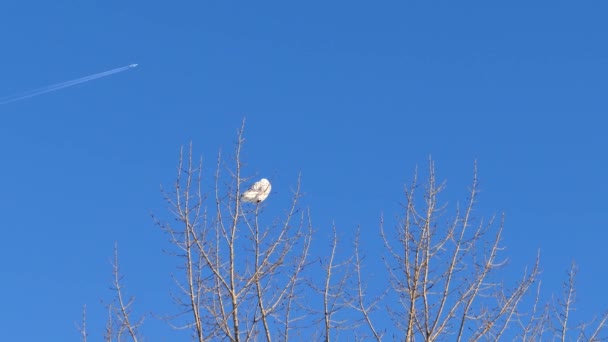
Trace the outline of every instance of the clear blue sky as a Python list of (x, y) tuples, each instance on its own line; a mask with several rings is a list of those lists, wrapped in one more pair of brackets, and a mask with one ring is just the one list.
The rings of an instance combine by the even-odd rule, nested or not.
[[(603, 2), (529, 1), (492, 2), (482, 1), (368, 1), (246, 2), (222, 1), (58, 1), (4, 1), (0, 6), (0, 97), (138, 62), (139, 68), (0, 107), (0, 213), (2, 234), (0, 336), (7, 341), (75, 340), (82, 304), (87, 304), (92, 338), (101, 336), (106, 313), (101, 300), (110, 300), (111, 259), (114, 240), (118, 242), (129, 294), (136, 296), (138, 310), (172, 313), (168, 297), (174, 262), (161, 252), (166, 239), (153, 224), (149, 212), (166, 213), (158, 188), (173, 181), (179, 147), (191, 141), (212, 170), (218, 148), (229, 151), (243, 117), (247, 118), (245, 151), (249, 174), (272, 179), (275, 198), (285, 197), (301, 170), (306, 201), (320, 234), (335, 222), (345, 242), (351, 238), (357, 225), (361, 225), (369, 253), (375, 255), (380, 213), (391, 218), (398, 214), (402, 185), (410, 180), (415, 165), (425, 167), (429, 154), (435, 159), (439, 178), (448, 180), (447, 200), (465, 197), (475, 158), (478, 162), (482, 189), (477, 215), (506, 214), (505, 243), (510, 261), (506, 275), (516, 277), (541, 249), (544, 292), (559, 292), (571, 260), (580, 264), (577, 313), (587, 318), (608, 308), (606, 266), (608, 260), (606, 202), (608, 164), (607, 103), (608, 79), (608, 4)], [(152, 341), (169, 331), (149, 317), (143, 331)], [(361, 182), (369, 185), (363, 188), (352, 185)]]

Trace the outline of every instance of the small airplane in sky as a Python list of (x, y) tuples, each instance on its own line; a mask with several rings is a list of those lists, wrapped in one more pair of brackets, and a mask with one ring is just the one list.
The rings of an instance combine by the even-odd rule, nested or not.
[(20, 94), (2, 98), (0, 98), (0, 105), (4, 105), (10, 103), (26, 99), (47, 93), (52, 92), (79, 84), (87, 82), (112, 75), (118, 73), (126, 71), (131, 68), (134, 68), (138, 66), (138, 64), (131, 64), (126, 66), (125, 66), (95, 74), (68, 81), (58, 83), (29, 91), (24, 92)]

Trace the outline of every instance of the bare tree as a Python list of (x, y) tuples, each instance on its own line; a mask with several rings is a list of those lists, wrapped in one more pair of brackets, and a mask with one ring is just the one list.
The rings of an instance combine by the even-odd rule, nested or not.
[(394, 294), (400, 303), (400, 307), (389, 307), (395, 324), (403, 332), (405, 341), (413, 341), (419, 338), (425, 341), (448, 339), (457, 341), (466, 340), (476, 341), (482, 339), (498, 340), (502, 335), (516, 313), (520, 302), (538, 276), (538, 259), (529, 273), (525, 272), (520, 281), (510, 289), (492, 275), (506, 263), (499, 256), (504, 217), (500, 222), (497, 229), (492, 233), (493, 219), (486, 223), (482, 221), (474, 225), (472, 215), (478, 192), (478, 184), (476, 167), (468, 201), (463, 209), (457, 208), (453, 218), (442, 225), (440, 218), (445, 214), (446, 206), (439, 203), (439, 195), (444, 188), (444, 183), (437, 185), (433, 161), (429, 160), (429, 178), (422, 196), (423, 205), (418, 205), (417, 190), (419, 186), (415, 175), (413, 184), (405, 189), (404, 216), (396, 230), (396, 237), (389, 236), (381, 226), (381, 232), (389, 257), (386, 261)]
[[(375, 289), (385, 287), (378, 296), (368, 293), (371, 276), (367, 272), (366, 258), (357, 229), (352, 252), (342, 250), (336, 225), (332, 225), (331, 236), (319, 240), (328, 241), (329, 249), (326, 256), (317, 256), (311, 261), (312, 224), (309, 211), (300, 211), (301, 181), (299, 175), (290, 202), (281, 205), (272, 197), (262, 203), (245, 203), (240, 198), (246, 185), (252, 182), (242, 158), (244, 122), (237, 135), (232, 156), (227, 162), (219, 152), (213, 173), (209, 178), (204, 171), (202, 160), (194, 157), (193, 146), (180, 150), (176, 181), (170, 189), (161, 191), (172, 215), (171, 219), (154, 216), (155, 222), (169, 238), (169, 247), (164, 251), (178, 262), (178, 272), (172, 276), (177, 288), (172, 294), (178, 308), (177, 313), (164, 318), (172, 327), (189, 331), (195, 341), (324, 340), (352, 339), (383, 341), (387, 336), (404, 341), (470, 341), (512, 339), (527, 341), (554, 339), (565, 341), (574, 333), (578, 341), (600, 341), (608, 318), (608, 312), (594, 322), (572, 326), (571, 313), (574, 309), (576, 267), (572, 267), (565, 282), (563, 298), (551, 303), (543, 303), (539, 275), (539, 257), (519, 278), (506, 283), (501, 272), (506, 263), (501, 242), (504, 225), (504, 216), (487, 220), (476, 218), (474, 214), (479, 188), (476, 164), (467, 200), (450, 212), (440, 198), (446, 184), (437, 182), (433, 160), (429, 160), (429, 178), (420, 184), (416, 172), (412, 183), (404, 189), (405, 199), (399, 221), (393, 230), (385, 230), (383, 217), (380, 224), (380, 237), (384, 246), (382, 261), (386, 267), (386, 275), (374, 278)], [(115, 246), (113, 268), (113, 301), (108, 307), (108, 320), (105, 333), (105, 341), (142, 340), (139, 329), (144, 319), (132, 320), (133, 297), (125, 301), (123, 279), (118, 268), (118, 251)], [(86, 311), (84, 307), (82, 323), (78, 328), (82, 341), (87, 340)], [(211, 191), (203, 191), (204, 184), (210, 184)], [(393, 319), (390, 323), (384, 321), (385, 316)]]
[[(177, 226), (156, 220), (160, 227), (169, 235), (171, 244), (176, 248), (174, 255), (182, 260), (183, 276), (176, 280), (181, 293), (175, 297), (189, 319), (179, 328), (192, 328), (198, 341), (217, 339), (234, 341), (263, 339), (270, 342), (274, 336), (282, 336), (286, 340), (293, 327), (296, 295), (301, 280), (300, 273), (305, 266), (312, 235), (312, 228), (305, 212), (299, 212), (300, 184), (299, 178), (290, 205), (285, 211), (283, 219), (269, 223), (263, 216), (265, 203), (251, 204), (241, 202), (240, 195), (245, 181), (241, 152), (244, 142), (242, 126), (235, 145), (233, 164), (228, 169), (228, 178), (223, 175), (224, 163), (218, 155), (212, 206), (213, 214), (209, 215), (206, 198), (201, 191), (202, 171), (202, 162), (194, 163), (192, 145), (187, 153), (181, 152), (177, 179), (172, 193), (163, 192), (172, 212), (177, 220)], [(299, 223), (292, 223), (293, 219), (299, 217)]]

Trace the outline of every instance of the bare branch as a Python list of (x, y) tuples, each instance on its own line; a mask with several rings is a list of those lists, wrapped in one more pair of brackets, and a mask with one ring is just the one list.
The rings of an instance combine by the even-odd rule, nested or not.
[(593, 332), (591, 336), (589, 337), (588, 341), (592, 341), (590, 342), (597, 341), (606, 340), (606, 338), (600, 338), (600, 334), (606, 326), (608, 321), (608, 312), (605, 312), (602, 316), (596, 328)]
[(80, 334), (82, 342), (86, 342), (87, 340), (88, 335), (86, 327), (86, 305), (83, 305), (82, 316), (82, 321), (81, 325), (76, 324), (76, 326)]
[(168, 234), (170, 243), (176, 248), (173, 255), (181, 259), (183, 275), (176, 284), (180, 294), (174, 298), (183, 311), (176, 317), (191, 316), (185, 322), (174, 327), (194, 329), (198, 341), (222, 339), (233, 341), (257, 339), (262, 336), (269, 342), (276, 331), (287, 336), (294, 320), (294, 301), (301, 278), (300, 273), (305, 266), (313, 229), (304, 230), (305, 215), (298, 226), (291, 223), (292, 218), (297, 214), (300, 195), (300, 179), (285, 217), (277, 224), (267, 225), (263, 213), (266, 203), (250, 204), (241, 202), (241, 185), (244, 181), (241, 157), (244, 140), (244, 125), (238, 132), (234, 150), (233, 164), (229, 166), (228, 179), (222, 172), (224, 166), (219, 153), (215, 178), (213, 221), (207, 221), (208, 214), (204, 204), (206, 196), (201, 192), (202, 174), (202, 162), (194, 166), (192, 144), (187, 152), (181, 151), (177, 178), (173, 194), (165, 194), (170, 210), (175, 216), (180, 227), (174, 227), (156, 220), (162, 230)]
[(577, 270), (576, 265), (573, 263), (568, 273), (568, 280), (563, 283), (563, 300), (557, 299), (557, 308), (555, 309), (553, 314), (558, 323), (556, 331), (561, 342), (565, 342), (566, 340), (568, 328), (568, 322), (570, 314), (573, 309), (573, 305), (575, 300), (575, 283), (574, 283)]
[[(392, 289), (402, 305), (402, 311), (390, 310), (397, 327), (403, 328), (405, 341), (413, 341), (418, 337), (424, 340), (433, 341), (443, 336), (453, 336), (454, 340), (477, 340), (483, 337), (499, 338), (518, 312), (519, 304), (538, 274), (538, 261), (529, 274), (525, 274), (519, 284), (509, 291), (504, 285), (492, 280), (492, 275), (506, 263), (499, 260), (500, 244), (504, 223), (504, 216), (495, 234), (489, 234), (493, 225), (493, 219), (486, 224), (482, 221), (474, 227), (472, 215), (479, 191), (476, 164), (468, 200), (464, 212), (456, 208), (455, 216), (444, 226), (438, 221), (445, 213), (446, 205), (440, 205), (438, 196), (444, 189), (445, 183), (437, 184), (433, 161), (429, 159), (429, 176), (423, 196), (423, 210), (418, 209), (418, 200), (415, 191), (418, 186), (415, 174), (413, 183), (405, 189), (404, 215), (396, 231), (397, 248), (381, 226), (381, 235), (391, 258), (385, 261), (391, 278)], [(496, 298), (494, 303), (485, 298)]]
[[(114, 247), (113, 276), (113, 289), (115, 293), (116, 307), (110, 306), (114, 310), (109, 313), (117, 319), (117, 330), (115, 330), (117, 341), (121, 341), (123, 333), (127, 332), (132, 341), (137, 342), (138, 340), (138, 328), (143, 322), (143, 318), (137, 322), (133, 323), (130, 318), (131, 314), (131, 307), (134, 301), (134, 297), (125, 302), (123, 295), (122, 277), (119, 272), (118, 251), (117, 243)], [(110, 317), (110, 326), (107, 330), (106, 338), (111, 339), (113, 335), (112, 320)]]
[(355, 240), (355, 268), (357, 277), (356, 281), (357, 281), (356, 289), (357, 293), (356, 298), (356, 304), (351, 305), (362, 314), (366, 324), (371, 332), (375, 341), (382, 341), (383, 334), (379, 333), (374, 326), (371, 319), (371, 314), (373, 310), (375, 310), (382, 297), (375, 298), (370, 304), (365, 304), (366, 296), (361, 274), (362, 268), (362, 259), (359, 250), (359, 244), (360, 232), (358, 228)]
[[(177, 273), (171, 275), (175, 283), (171, 295), (178, 309), (165, 319), (172, 328), (188, 330), (195, 341), (266, 341), (291, 339), (381, 341), (387, 337), (408, 342), (449, 340), (462, 341), (501, 340), (512, 336), (523, 341), (546, 340), (548, 335), (565, 342), (575, 330), (579, 341), (600, 341), (608, 320), (608, 312), (593, 321), (571, 328), (575, 298), (575, 265), (570, 269), (562, 297), (550, 306), (541, 301), (539, 274), (540, 257), (517, 279), (505, 283), (500, 271), (508, 263), (503, 254), (502, 237), (505, 230), (505, 217), (484, 219), (475, 216), (480, 189), (476, 162), (467, 199), (451, 208), (442, 198), (447, 183), (437, 179), (434, 160), (428, 159), (428, 179), (419, 184), (417, 169), (412, 182), (404, 187), (404, 202), (394, 230), (385, 230), (385, 217), (380, 219), (380, 236), (384, 245), (383, 261), (388, 275), (387, 279), (373, 279), (374, 284), (387, 285), (384, 291), (371, 287), (365, 271), (368, 261), (363, 250), (358, 229), (354, 241), (354, 253), (344, 253), (338, 247), (338, 231), (334, 223), (326, 255), (310, 261), (313, 227), (309, 209), (301, 212), (301, 179), (299, 175), (292, 199), (282, 204), (271, 195), (269, 201), (250, 203), (241, 201), (243, 185), (251, 179), (244, 161), (244, 119), (228, 159), (218, 152), (216, 169), (208, 180), (204, 176), (202, 159), (195, 158), (192, 143), (180, 149), (175, 183), (166, 190), (160, 187), (172, 218), (168, 220), (153, 216), (154, 221), (167, 236), (169, 245), (165, 252), (177, 261)], [(125, 300), (123, 280), (119, 272), (117, 247), (115, 245), (113, 267), (113, 289), (116, 298), (107, 306), (109, 317), (104, 336), (106, 341), (138, 340), (143, 318), (135, 323), (132, 319), (133, 298)], [(86, 310), (84, 306), (81, 326), (77, 326), (82, 341), (87, 341)], [(390, 316), (393, 326), (382, 321), (382, 310)], [(535, 282), (537, 286), (534, 298), (526, 298)], [(313, 266), (321, 264), (321, 272)]]

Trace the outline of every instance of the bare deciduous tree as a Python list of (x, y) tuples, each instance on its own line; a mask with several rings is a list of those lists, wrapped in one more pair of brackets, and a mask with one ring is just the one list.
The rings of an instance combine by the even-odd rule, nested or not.
[[(330, 243), (328, 255), (310, 259), (313, 230), (309, 211), (299, 210), (301, 194), (299, 176), (289, 204), (273, 202), (247, 203), (241, 202), (241, 194), (252, 178), (247, 177), (242, 159), (244, 124), (238, 132), (233, 155), (227, 164), (219, 153), (212, 182), (204, 182), (202, 161), (194, 158), (192, 145), (180, 151), (176, 181), (169, 191), (160, 188), (174, 220), (154, 218), (155, 222), (169, 238), (168, 254), (178, 260), (179, 271), (173, 276), (177, 292), (172, 294), (179, 312), (164, 319), (174, 328), (189, 330), (196, 341), (321, 340), (346, 339), (383, 341), (387, 336), (403, 341), (470, 341), (510, 339), (525, 341), (556, 339), (566, 342), (574, 332), (578, 341), (599, 341), (608, 318), (608, 313), (601, 316), (595, 324), (582, 324), (572, 328), (570, 312), (574, 309), (576, 267), (572, 267), (565, 282), (563, 298), (544, 305), (539, 278), (539, 256), (519, 280), (504, 281), (502, 271), (506, 262), (501, 244), (505, 216), (487, 221), (473, 217), (479, 189), (476, 164), (467, 201), (451, 213), (439, 198), (446, 184), (437, 182), (433, 160), (429, 160), (429, 177), (420, 184), (416, 172), (412, 183), (404, 188), (405, 200), (399, 221), (394, 230), (385, 230), (383, 218), (379, 228), (384, 250), (372, 256), (382, 257), (387, 272), (373, 279), (376, 288), (386, 288), (373, 296), (368, 293), (371, 275), (366, 272), (366, 259), (357, 229), (352, 253), (345, 252), (339, 243), (336, 225), (332, 227), (332, 237), (319, 239)], [(107, 341), (142, 340), (139, 329), (144, 319), (132, 321), (133, 299), (123, 300), (124, 285), (118, 266), (118, 252), (115, 246), (113, 277), (114, 300), (108, 307), (109, 316), (105, 336)], [(82, 341), (87, 339), (86, 312), (83, 308), (82, 324), (78, 327)], [(214, 185), (207, 195), (203, 190), (203, 183)]]
[[(177, 219), (177, 225), (157, 222), (170, 237), (170, 241), (177, 251), (174, 255), (181, 259), (184, 271), (182, 279), (176, 281), (182, 293), (176, 297), (184, 309), (182, 313), (191, 317), (182, 328), (194, 328), (197, 340), (226, 339), (233, 341), (264, 339), (270, 341), (276, 336), (288, 337), (293, 321), (294, 302), (301, 278), (300, 274), (305, 265), (312, 234), (312, 228), (305, 212), (298, 212), (298, 201), (300, 197), (299, 179), (291, 202), (282, 219), (271, 224), (260, 221), (266, 203), (250, 204), (241, 202), (240, 196), (245, 181), (241, 153), (244, 140), (242, 127), (238, 134), (233, 162), (227, 180), (222, 173), (223, 161), (218, 155), (213, 203), (214, 215), (209, 217), (206, 199), (201, 191), (202, 163), (195, 164), (192, 158), (192, 145), (186, 155), (181, 152), (177, 179), (173, 193), (165, 193), (165, 197)], [(294, 225), (293, 220), (298, 217), (300, 222)]]
[(439, 196), (445, 185), (436, 183), (434, 163), (429, 160), (429, 178), (422, 196), (423, 205), (418, 205), (417, 191), (419, 186), (415, 175), (413, 184), (405, 189), (404, 215), (393, 239), (381, 226), (381, 232), (389, 257), (386, 261), (394, 294), (400, 303), (400, 307), (389, 307), (395, 324), (403, 332), (405, 341), (413, 341), (419, 338), (425, 341), (436, 341), (450, 336), (450, 340), (462, 340), (499, 339), (517, 312), (519, 304), (538, 275), (538, 260), (529, 273), (525, 273), (519, 283), (510, 289), (492, 276), (506, 263), (499, 255), (501, 249), (500, 242), (504, 222), (502, 218), (497, 229), (492, 233), (493, 219), (486, 223), (482, 221), (474, 225), (472, 215), (478, 192), (477, 172), (475, 171), (468, 201), (463, 209), (457, 208), (453, 218), (444, 224), (440, 220), (445, 214), (446, 206), (440, 204)]

